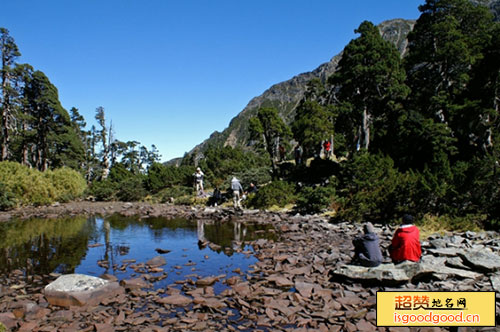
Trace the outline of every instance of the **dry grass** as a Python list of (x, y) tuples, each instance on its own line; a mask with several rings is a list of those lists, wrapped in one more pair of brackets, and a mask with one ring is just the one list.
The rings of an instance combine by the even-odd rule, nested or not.
[(481, 225), (487, 217), (483, 215), (478, 216), (476, 215), (457, 218), (453, 218), (448, 216), (437, 216), (425, 215), (423, 219), (418, 222), (417, 225), (420, 230), (420, 235), (422, 239), (427, 239), (430, 235), (438, 233), (442, 235), (446, 232), (454, 232), (477, 231), (481, 230), (480, 224)]

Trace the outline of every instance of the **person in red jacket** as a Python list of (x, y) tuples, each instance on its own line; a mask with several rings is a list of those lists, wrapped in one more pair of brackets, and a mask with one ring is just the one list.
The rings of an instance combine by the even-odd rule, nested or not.
[(410, 261), (419, 262), (421, 255), (421, 247), (419, 237), (419, 230), (413, 223), (413, 215), (405, 214), (402, 219), (402, 224), (396, 231), (393, 237), (391, 245), (389, 249), (391, 258), (394, 263), (399, 263), (405, 261)]

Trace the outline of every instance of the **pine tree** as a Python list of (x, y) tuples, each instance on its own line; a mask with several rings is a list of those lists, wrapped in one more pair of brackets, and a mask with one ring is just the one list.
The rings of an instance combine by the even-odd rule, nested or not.
[(57, 89), (41, 71), (35, 71), (32, 76), (25, 89), (28, 104), (32, 113), (32, 120), (31, 127), (33, 130), (35, 149), (36, 153), (34, 158), (37, 169), (44, 171), (50, 167), (55, 167), (68, 166), (76, 169), (84, 158), (84, 150), (83, 145), (72, 125), (69, 115), (66, 110), (62, 107), (58, 98), (58, 93)]
[(422, 12), (413, 30), (408, 36), (409, 46), (409, 55), (405, 60), (405, 64), (408, 74), (408, 83), (412, 91), (410, 100), (412, 109), (417, 109), (426, 117), (431, 118), (450, 127), (452, 135), (459, 134), (461, 122), (456, 122), (456, 117), (460, 116), (461, 108), (456, 106), (463, 104), (464, 95), (471, 77), (472, 69), (483, 57), (483, 47), (488, 44), (491, 37), (489, 31), (493, 21), (492, 15), (487, 8), (473, 3), (467, 0), (428, 0), (418, 9)]
[(377, 27), (370, 22), (364, 21), (355, 32), (361, 34), (358, 38), (350, 42), (345, 48), (340, 61), (338, 71), (329, 79), (329, 83), (333, 85), (334, 100), (337, 100), (336, 115), (336, 132), (342, 133), (346, 138), (346, 149), (351, 153), (361, 148), (369, 150), (373, 140), (376, 149), (382, 149), (392, 133), (397, 132), (397, 120), (401, 111), (401, 102), (408, 93), (408, 87), (404, 84), (405, 72), (401, 64), (400, 55), (394, 46), (382, 38)]

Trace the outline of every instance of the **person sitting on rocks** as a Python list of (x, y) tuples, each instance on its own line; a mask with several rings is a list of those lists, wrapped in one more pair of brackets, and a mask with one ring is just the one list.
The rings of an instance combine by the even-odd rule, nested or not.
[(419, 230), (413, 223), (413, 215), (405, 214), (402, 219), (402, 224), (396, 231), (393, 237), (391, 245), (389, 248), (391, 258), (394, 263), (400, 263), (404, 261), (410, 261), (419, 262), (421, 255), (421, 246), (419, 238)]
[(210, 206), (218, 207), (217, 206), (223, 201), (223, 197), (221, 192), (219, 188), (217, 187), (216, 186), (211, 197), (208, 202)]
[(369, 267), (375, 267), (381, 264), (383, 259), (382, 254), (380, 248), (380, 243), (379, 239), (377, 235), (374, 231), (373, 225), (368, 221), (364, 226), (364, 235), (357, 237), (353, 240), (353, 244), (355, 248), (355, 254), (352, 263), (358, 265)]

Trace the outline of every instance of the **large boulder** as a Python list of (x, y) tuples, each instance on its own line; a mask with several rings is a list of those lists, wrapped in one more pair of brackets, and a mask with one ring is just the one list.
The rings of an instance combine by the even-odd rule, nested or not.
[(112, 297), (125, 291), (121, 288), (117, 282), (113, 282), (96, 277), (79, 274), (69, 274), (67, 275), (63, 275), (45, 287), (44, 292), (46, 299), (50, 304), (65, 307), (91, 305), (97, 305), (102, 299)]

